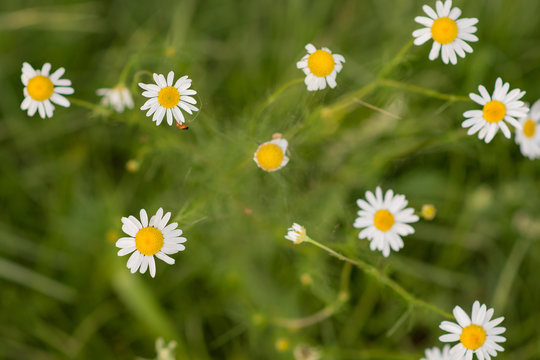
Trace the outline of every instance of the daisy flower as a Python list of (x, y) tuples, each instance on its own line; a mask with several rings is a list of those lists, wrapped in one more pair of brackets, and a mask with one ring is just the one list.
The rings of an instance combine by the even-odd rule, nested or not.
[(174, 259), (168, 256), (184, 250), (185, 246), (181, 244), (186, 241), (186, 237), (180, 237), (182, 230), (177, 228), (178, 224), (175, 222), (167, 225), (172, 213), (168, 212), (163, 216), (163, 209), (159, 208), (155, 215), (151, 217), (149, 221), (145, 209), (140, 210), (140, 220), (133, 216), (125, 217), (122, 218), (122, 230), (130, 237), (122, 237), (116, 243), (116, 247), (120, 248), (117, 255), (122, 256), (132, 253), (127, 263), (127, 267), (134, 273), (139, 270), (141, 274), (146, 272), (148, 268), (151, 276), (155, 278), (156, 268), (154, 256), (171, 265), (175, 263)]
[(165, 75), (153, 73), (155, 84), (149, 84), (139, 83), (138, 85), (145, 90), (142, 94), (145, 97), (149, 98), (140, 109), (147, 110), (146, 117), (152, 116), (152, 121), (156, 122), (156, 125), (160, 125), (165, 115), (167, 116), (167, 123), (172, 126), (174, 117), (177, 122), (181, 124), (185, 122), (181, 109), (190, 114), (199, 109), (193, 105), (197, 102), (191, 95), (195, 95), (197, 91), (190, 89), (192, 80), (186, 75), (174, 82), (174, 72), (170, 71), (165, 79)]
[(451, 360), (455, 359), (450, 356), (450, 347), (449, 345), (445, 345), (442, 350), (436, 347), (434, 347), (430, 349), (426, 349), (425, 352), (425, 357), (419, 360)]
[(109, 106), (119, 113), (123, 112), (125, 108), (132, 109), (134, 105), (133, 99), (130, 90), (122, 84), (120, 84), (115, 87), (111, 89), (107, 88), (102, 88), (97, 90), (96, 94), (103, 97), (101, 103), (105, 106)]
[(44, 119), (48, 117), (51, 118), (55, 107), (52, 103), (66, 107), (70, 107), (70, 102), (62, 95), (69, 95), (74, 93), (74, 89), (71, 86), (71, 80), (61, 78), (65, 71), (63, 67), (50, 74), (51, 67), (51, 63), (45, 63), (40, 70), (35, 70), (29, 63), (24, 62), (22, 68), (22, 74), (21, 79), (24, 86), (23, 92), (25, 97), (21, 105), (21, 110), (27, 110), (28, 116), (33, 116), (38, 111), (39, 115)]
[(479, 20), (475, 18), (466, 18), (458, 19), (461, 14), (461, 10), (456, 7), (452, 8), (452, 0), (447, 0), (446, 2), (436, 1), (436, 11), (427, 5), (423, 5), (423, 10), (429, 17), (417, 16), (414, 21), (426, 27), (415, 31), (411, 34), (415, 37), (414, 45), (422, 45), (430, 39), (433, 39), (433, 45), (429, 55), (429, 60), (435, 60), (441, 52), (442, 61), (446, 64), (450, 63), (457, 64), (457, 54), (463, 59), (467, 53), (472, 53), (474, 49), (465, 41), (474, 42), (478, 41), (478, 37), (474, 34), (478, 29), (474, 26)]
[(509, 123), (518, 129), (521, 129), (521, 125), (516, 118), (527, 116), (528, 108), (520, 99), (525, 95), (525, 91), (518, 89), (509, 90), (510, 86), (509, 83), (504, 83), (500, 77), (496, 80), (494, 92), (491, 97), (485, 87), (481, 85), (478, 88), (480, 95), (469, 93), (470, 98), (475, 102), (483, 106), (483, 110), (473, 110), (467, 111), (462, 115), (467, 119), (461, 123), (463, 128), (469, 128), (467, 134), (471, 135), (478, 132), (478, 138), (488, 143), (491, 141), (500, 128), (503, 134), (506, 138), (510, 138), (511, 133), (505, 121)]
[(318, 51), (312, 43), (305, 46), (308, 53), (296, 64), (299, 69), (303, 70), (306, 75), (305, 81), (308, 91), (323, 90), (326, 86), (327, 83), (330, 88), (335, 88), (337, 84), (335, 79), (337, 75), (341, 70), (345, 61), (344, 56), (337, 54), (333, 54), (328, 48), (324, 47)]
[(293, 223), (292, 227), (289, 228), (288, 231), (287, 235), (285, 235), (285, 239), (289, 240), (295, 243), (296, 244), (298, 244), (304, 241), (306, 236), (306, 229), (302, 226), (296, 223)]
[(281, 138), (277, 138), (264, 143), (259, 146), (254, 154), (254, 160), (259, 167), (265, 171), (270, 172), (278, 170), (285, 166), (288, 163), (289, 159), (285, 154), (287, 150), (288, 144), (287, 140)]
[(450, 334), (441, 335), (439, 339), (443, 342), (452, 342), (459, 341), (459, 343), (453, 346), (450, 352), (452, 358), (469, 360), (473, 359), (473, 353), (480, 360), (489, 359), (497, 356), (497, 351), (501, 352), (505, 350), (498, 343), (506, 341), (506, 337), (501, 336), (507, 329), (496, 326), (504, 320), (504, 316), (491, 320), (495, 309), (487, 309), (486, 305), (480, 305), (479, 301), (475, 301), (472, 308), (472, 317), (470, 318), (461, 307), (457, 306), (452, 310), (458, 324), (447, 321), (442, 321), (439, 327)]
[(414, 208), (406, 208), (408, 202), (404, 195), (394, 194), (392, 190), (388, 190), (384, 197), (381, 188), (377, 186), (375, 195), (369, 191), (365, 193), (367, 201), (360, 199), (356, 201), (361, 210), (357, 212), (359, 216), (355, 221), (353, 226), (356, 228), (364, 228), (359, 234), (359, 239), (366, 239), (370, 240), (370, 246), (371, 250), (380, 250), (386, 258), (390, 255), (390, 249), (398, 251), (405, 246), (401, 237), (414, 233), (414, 228), (407, 223), (413, 223), (418, 221), (419, 217), (414, 214)]
[(533, 159), (540, 158), (540, 129), (538, 128), (540, 120), (540, 100), (538, 100), (531, 108), (528, 116), (523, 117), (519, 120), (521, 125), (521, 129), (516, 131), (515, 139), (520, 148), (522, 154), (532, 160)]

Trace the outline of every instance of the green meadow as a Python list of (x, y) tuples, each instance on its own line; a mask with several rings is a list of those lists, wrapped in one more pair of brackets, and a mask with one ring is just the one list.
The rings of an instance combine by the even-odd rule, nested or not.
[[(412, 32), (422, 27), (413, 20), (423, 14), (422, 5), (436, 6), (433, 0), (163, 0), (1, 0), (0, 9), (0, 359), (157, 359), (155, 344), (158, 338), (176, 342), (175, 356), (158, 359), (309, 360), (298, 355), (299, 347), (315, 349), (323, 360), (376, 359), (421, 359), (426, 348), (441, 346), (439, 325), (459, 304), (468, 314), (475, 299), (495, 309), (495, 317), (504, 316), (506, 344), (497, 359), (540, 359), (540, 241), (540, 161), (524, 158), (515, 142), (498, 133), (488, 145), (461, 127), (464, 111), (482, 108), (467, 97), (482, 83), (491, 94), (497, 77), (527, 92), (523, 100), (532, 105), (540, 96), (540, 2), (536, 0), (454, 0), (465, 16), (479, 18), (473, 52), (453, 65), (427, 59), (433, 41), (414, 47)], [(360, 230), (352, 227), (359, 209), (356, 202), (378, 186), (404, 195), (418, 214), (425, 203), (437, 208), (437, 217), (412, 224), (416, 232), (403, 238), (404, 248), (386, 258), (358, 236)], [(124, 236), (121, 219), (145, 209), (151, 217), (160, 207), (170, 212), (187, 239), (185, 250), (173, 255), (174, 266), (157, 259), (157, 275), (132, 273), (125, 267), (129, 256), (117, 257), (116, 240)], [(190, 76), (200, 112), (185, 115), (189, 129), (181, 130), (165, 122), (158, 126), (139, 109), (146, 100), (137, 83), (153, 83), (152, 73), (167, 74)], [(64, 67), (75, 91), (69, 109), (57, 105), (52, 118), (30, 117), (19, 108), (24, 98), (20, 72), (24, 61), (39, 69), (47, 61), (55, 68)], [(309, 43), (328, 48), (346, 58), (335, 89), (307, 92), (303, 72), (295, 67)], [(264, 172), (253, 160), (255, 150), (278, 132), (289, 142), (289, 164), (276, 172)], [(119, 114), (101, 104), (95, 89), (113, 87), (122, 80), (131, 91), (136, 107)], [(283, 238), (294, 221), (304, 226), (311, 239), (353, 261), (347, 262), (308, 242), (296, 244)]]

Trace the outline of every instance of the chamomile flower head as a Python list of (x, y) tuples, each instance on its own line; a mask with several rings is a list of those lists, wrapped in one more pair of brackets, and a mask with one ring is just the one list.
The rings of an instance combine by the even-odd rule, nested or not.
[(254, 160), (258, 167), (268, 172), (270, 172), (278, 170), (285, 166), (288, 163), (289, 159), (286, 155), (288, 144), (287, 140), (280, 138), (276, 138), (272, 140), (264, 143), (259, 146), (254, 154)]
[(359, 234), (359, 239), (366, 239), (370, 240), (370, 246), (371, 250), (380, 250), (386, 258), (389, 256), (391, 250), (398, 251), (405, 246), (401, 237), (414, 233), (414, 228), (407, 224), (419, 221), (419, 217), (415, 215), (413, 208), (406, 208), (408, 202), (404, 195), (394, 194), (393, 190), (388, 190), (384, 196), (380, 187), (376, 187), (375, 195), (369, 191), (366, 192), (366, 201), (358, 198), (357, 203), (361, 210), (357, 212), (359, 216), (354, 223), (354, 227), (363, 229)]
[(509, 83), (503, 83), (502, 78), (497, 78), (494, 91), (491, 97), (485, 87), (481, 85), (478, 87), (480, 95), (473, 93), (469, 94), (470, 98), (475, 102), (483, 106), (483, 110), (474, 110), (466, 111), (463, 115), (466, 119), (461, 124), (463, 128), (469, 128), (467, 134), (470, 135), (478, 133), (478, 138), (489, 144), (500, 128), (505, 138), (511, 138), (511, 133), (506, 121), (517, 129), (521, 129), (521, 123), (515, 118), (526, 117), (529, 110), (525, 103), (519, 100), (525, 95), (525, 91), (518, 89), (514, 89), (509, 92), (510, 87)]
[(316, 49), (314, 45), (308, 43), (305, 47), (308, 53), (301, 60), (297, 62), (297, 68), (303, 70), (306, 76), (305, 81), (308, 91), (324, 90), (327, 83), (330, 88), (334, 88), (337, 86), (336, 77), (341, 70), (345, 61), (344, 56), (337, 54), (333, 54), (328, 48), (324, 47), (320, 49)]
[(497, 326), (504, 320), (504, 316), (492, 320), (494, 309), (488, 309), (486, 305), (480, 305), (479, 301), (475, 301), (472, 307), (472, 315), (470, 318), (461, 307), (457, 306), (452, 311), (458, 323), (447, 321), (442, 321), (439, 327), (450, 334), (441, 335), (439, 339), (443, 342), (454, 342), (459, 341), (459, 343), (453, 346), (450, 352), (453, 359), (459, 359), (472, 360), (474, 354), (480, 360), (489, 359), (497, 356), (497, 352), (501, 352), (505, 350), (497, 343), (505, 342), (506, 338), (500, 335), (504, 333), (507, 329)]
[(122, 84), (120, 84), (115, 87), (111, 89), (107, 88), (102, 88), (97, 90), (96, 93), (98, 96), (102, 96), (101, 103), (105, 106), (110, 107), (118, 113), (122, 113), (124, 110), (124, 108), (132, 109), (134, 105), (133, 99), (131, 93), (127, 87)]
[(53, 103), (66, 107), (70, 107), (70, 103), (64, 95), (69, 95), (74, 93), (70, 80), (61, 78), (65, 71), (65, 68), (59, 68), (50, 75), (51, 63), (45, 63), (40, 70), (35, 70), (29, 63), (24, 62), (22, 66), (22, 74), (21, 79), (24, 86), (23, 92), (25, 97), (21, 105), (21, 109), (27, 111), (28, 116), (33, 116), (37, 111), (43, 119), (52, 117), (55, 107)]
[(288, 229), (288, 232), (286, 236), (285, 234), (285, 239), (289, 240), (295, 243), (296, 244), (298, 244), (304, 241), (307, 235), (306, 234), (306, 229), (302, 226), (296, 223), (292, 223), (294, 224)]
[(519, 118), (519, 121), (521, 125), (521, 129), (516, 130), (515, 139), (520, 148), (522, 154), (530, 159), (535, 159), (540, 158), (540, 100), (538, 100), (531, 108), (527, 116)]
[(127, 266), (133, 274), (139, 270), (142, 275), (149, 268), (150, 276), (155, 277), (156, 267), (154, 256), (171, 265), (175, 263), (174, 259), (168, 256), (184, 250), (185, 246), (181, 244), (186, 242), (186, 238), (181, 236), (183, 231), (177, 228), (178, 224), (176, 222), (166, 225), (171, 217), (170, 211), (163, 215), (163, 209), (159, 208), (155, 215), (148, 220), (148, 215), (144, 209), (140, 210), (140, 220), (133, 216), (122, 217), (122, 230), (129, 236), (120, 238), (116, 243), (116, 247), (120, 248), (117, 255), (121, 256), (132, 254), (128, 260)]
[(442, 350), (437, 347), (430, 348), (425, 350), (425, 357), (419, 360), (453, 360), (455, 359), (450, 356), (450, 347), (449, 345), (445, 345)]
[(421, 45), (431, 39), (434, 41), (429, 56), (429, 60), (435, 60), (441, 54), (442, 61), (446, 64), (450, 63), (457, 64), (457, 55), (464, 59), (466, 53), (472, 53), (473, 49), (467, 42), (474, 42), (478, 41), (478, 37), (474, 34), (478, 29), (474, 26), (479, 20), (475, 18), (459, 18), (461, 14), (461, 10), (456, 7), (452, 8), (452, 0), (444, 1), (436, 1), (436, 11), (427, 5), (423, 5), (423, 10), (429, 17), (417, 16), (414, 21), (426, 27), (414, 31), (412, 34), (415, 38), (414, 45)]
[(156, 126), (160, 124), (166, 115), (168, 125), (173, 125), (173, 116), (177, 123), (181, 124), (185, 122), (184, 116), (182, 110), (191, 115), (194, 111), (198, 111), (198, 108), (194, 106), (197, 102), (191, 95), (195, 95), (197, 91), (190, 89), (192, 80), (186, 75), (174, 81), (174, 72), (170, 71), (165, 79), (165, 75), (153, 73), (155, 84), (149, 84), (139, 83), (138, 85), (145, 90), (142, 94), (145, 97), (150, 98), (142, 105), (141, 110), (147, 110), (146, 117), (152, 116), (152, 121), (156, 122)]

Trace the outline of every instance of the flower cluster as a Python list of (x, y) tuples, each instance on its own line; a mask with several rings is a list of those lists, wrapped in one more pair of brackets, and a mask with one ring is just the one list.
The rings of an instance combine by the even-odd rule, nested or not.
[[(497, 77), (492, 95), (483, 85), (478, 86), (478, 94), (472, 92), (468, 97), (483, 108), (466, 111), (461, 125), (470, 136), (475, 134), (486, 143), (491, 142), (499, 131), (507, 138), (511, 138), (513, 128), (516, 132), (515, 139), (523, 155), (531, 159), (540, 158), (540, 100), (530, 108), (522, 100), (526, 91), (510, 88), (510, 84)], [(121, 218), (122, 230), (128, 235), (115, 241), (119, 256), (130, 255), (126, 266), (132, 273), (148, 271), (153, 278), (156, 274), (155, 257), (171, 265), (176, 262), (170, 255), (184, 250), (186, 240), (176, 222), (170, 223), (171, 213), (160, 208), (149, 220), (146, 210), (140, 210), (138, 219), (133, 215)], [(408, 204), (406, 197), (391, 190), (384, 192), (378, 185), (374, 192), (366, 191), (365, 198), (356, 200), (359, 208), (353, 227), (359, 229), (358, 238), (368, 240), (371, 251), (380, 251), (384, 257), (389, 257), (391, 251), (398, 252), (405, 246), (403, 238), (416, 232), (412, 225), (420, 218)], [(452, 310), (457, 323), (443, 321), (439, 327), (448, 333), (440, 337), (441, 342), (459, 342), (452, 347), (432, 348), (425, 351), (425, 360), (472, 359), (474, 355), (481, 360), (496, 356), (503, 348), (498, 344), (506, 340), (502, 335), (506, 329), (498, 326), (504, 318), (491, 319), (495, 311), (477, 301), (473, 303), (471, 318), (458, 305)], [(435, 9), (425, 4), (423, 10), (427, 16), (418, 16), (414, 20), (425, 27), (413, 31), (414, 45), (421, 45), (429, 41), (433, 42), (428, 58), (433, 61), (440, 56), (444, 64), (457, 64), (458, 59), (474, 52), (470, 44), (479, 41), (476, 35), (478, 18), (461, 18), (461, 9), (452, 6), (452, 0), (436, 1)], [(195, 96), (198, 92), (191, 88), (192, 80), (186, 75), (176, 77), (173, 70), (166, 74), (153, 73), (153, 83), (138, 83), (146, 100), (140, 109), (159, 126), (165, 118), (169, 127), (175, 123), (180, 128), (187, 128), (185, 114), (192, 115), (199, 110)], [(64, 67), (51, 72), (51, 63), (45, 63), (38, 71), (25, 61), (22, 66), (21, 80), (24, 86), (21, 107), (30, 117), (37, 113), (42, 118), (52, 118), (56, 105), (70, 107), (70, 102), (66, 96), (74, 93), (71, 81), (63, 78)], [(337, 75), (343, 68), (345, 58), (325, 47), (318, 49), (312, 44), (306, 44), (307, 53), (295, 64), (305, 75), (304, 81), (308, 91), (318, 91), (337, 87)], [(288, 141), (279, 134), (275, 134), (272, 139), (259, 145), (252, 158), (258, 167), (267, 172), (277, 172), (289, 163)], [(135, 107), (130, 89), (122, 81), (116, 87), (97, 89), (102, 106), (109, 107), (118, 113)], [(293, 222), (284, 238), (296, 244), (314, 241), (308, 237), (305, 227)], [(434, 205), (425, 205), (420, 214), (427, 220), (434, 219), (436, 211)]]

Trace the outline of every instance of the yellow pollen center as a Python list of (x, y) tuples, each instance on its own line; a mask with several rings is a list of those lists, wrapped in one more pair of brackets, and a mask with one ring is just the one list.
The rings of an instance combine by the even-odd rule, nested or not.
[(525, 123), (523, 127), (523, 131), (524, 135), (528, 138), (532, 138), (535, 135), (536, 131), (536, 122), (530, 119), (528, 119)]
[(270, 143), (268, 144), (261, 145), (257, 151), (256, 156), (257, 162), (262, 169), (269, 171), (275, 170), (280, 167), (284, 157), (283, 151), (279, 146), (275, 144)]
[(315, 76), (320, 77), (325, 77), (331, 74), (335, 66), (335, 62), (333, 56), (329, 52), (322, 50), (317, 50), (311, 54), (308, 59), (308, 66), (310, 70)]
[(486, 339), (486, 333), (484, 329), (478, 325), (472, 324), (462, 329), (460, 337), (460, 341), (462, 345), (466, 348), (471, 350), (475, 350), (481, 347), (484, 343)]
[(434, 21), (431, 27), (431, 32), (433, 40), (441, 44), (448, 44), (453, 42), (456, 38), (458, 34), (458, 27), (456, 22), (448, 17), (442, 17), (435, 20)]
[(385, 232), (390, 230), (394, 224), (395, 223), (395, 219), (392, 213), (389, 211), (385, 209), (381, 209), (376, 212), (374, 216), (374, 226), (379, 230)]
[(483, 117), (487, 122), (494, 123), (498, 122), (502, 120), (506, 114), (506, 106), (501, 102), (497, 100), (492, 100), (485, 104), (483, 108)]
[(165, 108), (169, 109), (173, 108), (178, 105), (178, 104), (180, 100), (180, 94), (178, 90), (174, 87), (172, 86), (168, 86), (161, 89), (158, 94), (158, 100), (159, 104)]
[(162, 247), (164, 242), (164, 238), (162, 232), (156, 228), (148, 226), (150, 227), (145, 227), (139, 230), (136, 235), (135, 240), (137, 250), (144, 255), (153, 255), (160, 251)]
[(53, 93), (54, 89), (54, 85), (48, 77), (41, 75), (37, 75), (28, 81), (27, 90), (30, 97), (37, 101), (43, 101), (50, 98)]

